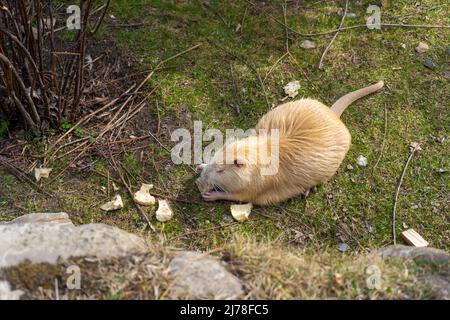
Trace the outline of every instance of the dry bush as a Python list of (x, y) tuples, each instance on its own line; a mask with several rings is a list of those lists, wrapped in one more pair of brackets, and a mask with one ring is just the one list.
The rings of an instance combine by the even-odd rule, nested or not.
[(80, 30), (74, 30), (75, 36), (73, 40), (62, 40), (59, 34), (67, 28), (67, 19), (71, 17), (66, 11), (66, 6), (55, 7), (53, 0), (0, 0), (0, 119), (17, 120), (33, 130), (45, 129), (49, 127), (58, 128), (63, 118), (74, 120), (80, 115), (80, 102), (83, 96), (85, 70), (88, 64), (86, 60), (86, 48), (88, 40), (98, 29), (109, 6), (110, 1), (103, 5), (96, 5), (96, 0), (81, 1), (80, 14)]

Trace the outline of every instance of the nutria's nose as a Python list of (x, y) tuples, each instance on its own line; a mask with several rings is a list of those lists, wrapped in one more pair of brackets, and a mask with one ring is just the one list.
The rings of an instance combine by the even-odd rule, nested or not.
[(205, 164), (201, 164), (197, 166), (197, 170), (198, 172), (202, 172), (203, 170), (207, 165)]

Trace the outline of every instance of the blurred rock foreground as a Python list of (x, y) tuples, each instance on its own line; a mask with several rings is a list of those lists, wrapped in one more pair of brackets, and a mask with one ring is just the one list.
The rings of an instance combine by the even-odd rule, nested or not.
[[(228, 270), (234, 270), (230, 265), (206, 253), (159, 248), (159, 254), (145, 239), (114, 227), (102, 224), (89, 224), (75, 227), (66, 213), (27, 214), (9, 222), (0, 224), (0, 299), (34, 299), (77, 298), (76, 294), (69, 292), (64, 286), (70, 284), (71, 266), (79, 266), (82, 286), (89, 286), (90, 280), (97, 285), (101, 283), (99, 290), (109, 291), (107, 295), (102, 291), (100, 296), (94, 295), (89, 298), (114, 298), (120, 291), (117, 280), (119, 276), (128, 277), (127, 286), (136, 292), (130, 298), (158, 298), (175, 299), (187, 297), (193, 299), (236, 299), (245, 297), (245, 279), (240, 279)], [(391, 246), (379, 251), (377, 256), (384, 260), (391, 259), (402, 261), (411, 260), (420, 265), (440, 265), (440, 272), (429, 272), (418, 277), (418, 281), (433, 292), (432, 296), (439, 299), (450, 299), (450, 255), (444, 251), (431, 248), (417, 248), (405, 246)]]
[[(102, 224), (90, 224), (78, 226), (74, 226), (66, 213), (48, 213), (44, 214), (31, 214), (19, 217), (11, 222), (0, 224), (0, 270), (17, 266), (25, 261), (35, 264), (47, 263), (56, 265), (60, 259), (68, 259), (72, 257), (93, 257), (97, 259), (105, 260), (130, 256), (147, 253), (147, 246), (145, 240), (135, 235), (123, 231), (118, 228)], [(220, 261), (208, 255), (195, 252), (184, 251), (174, 256), (167, 271), (172, 280), (171, 298), (176, 298), (185, 294), (197, 298), (220, 298), (227, 299), (240, 297), (243, 293), (240, 281), (229, 272), (225, 268)], [(20, 292), (12, 290), (7, 278), (0, 282), (0, 299), (16, 299), (21, 297)]]

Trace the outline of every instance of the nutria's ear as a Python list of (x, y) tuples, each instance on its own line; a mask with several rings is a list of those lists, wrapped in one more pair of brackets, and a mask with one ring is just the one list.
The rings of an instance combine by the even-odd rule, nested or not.
[(240, 167), (244, 166), (244, 162), (238, 159), (235, 159), (234, 161), (234, 165), (240, 168)]

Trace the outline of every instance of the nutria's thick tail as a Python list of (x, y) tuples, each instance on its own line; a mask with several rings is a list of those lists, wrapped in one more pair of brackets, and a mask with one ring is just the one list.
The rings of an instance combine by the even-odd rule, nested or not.
[(332, 105), (331, 109), (340, 117), (346, 108), (355, 101), (365, 96), (375, 92), (379, 90), (384, 86), (384, 82), (383, 81), (379, 81), (379, 82), (373, 85), (357, 90), (347, 94), (339, 99)]

